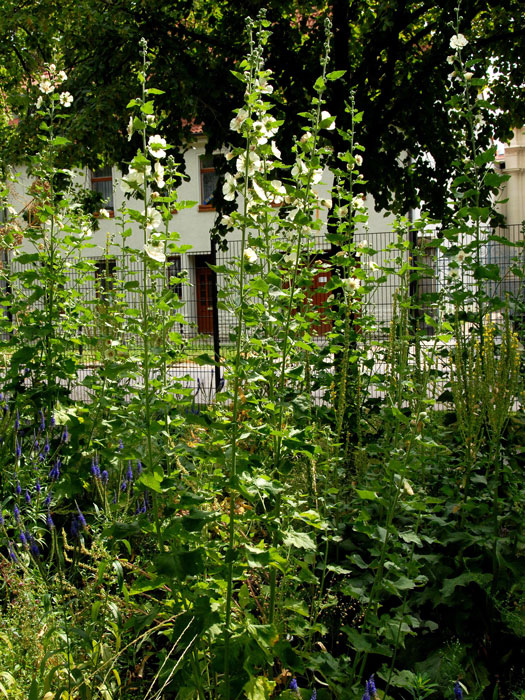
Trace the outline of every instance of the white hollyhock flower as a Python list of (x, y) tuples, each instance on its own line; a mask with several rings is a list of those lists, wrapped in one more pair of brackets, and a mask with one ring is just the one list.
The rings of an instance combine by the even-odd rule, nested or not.
[(454, 55), (451, 55), (447, 56), (446, 60), (449, 65), (453, 65), (455, 60), (455, 56)]
[(146, 229), (151, 230), (158, 229), (162, 224), (162, 217), (160, 213), (157, 209), (151, 207), (147, 209), (147, 212), (143, 212), (145, 216), (146, 220)]
[(263, 200), (261, 201), (265, 201), (267, 200), (267, 196), (265, 192), (259, 185), (257, 182), (253, 181), (252, 185), (255, 192), (259, 199)]
[(452, 36), (450, 40), (450, 47), (454, 50), (458, 50), (465, 47), (468, 43), (468, 41), (463, 34), (459, 33)]
[[(321, 114), (321, 121), (327, 120), (332, 118), (332, 115), (327, 111), (322, 111)], [(329, 126), (325, 127), (328, 130), (334, 130), (335, 128), (335, 117), (334, 119)]]
[(223, 190), (223, 196), (226, 201), (234, 201), (236, 194), (236, 182), (234, 177), (230, 173), (226, 173), (225, 177), (225, 181), (223, 185), (222, 192)]
[(268, 76), (264, 76), (256, 81), (256, 89), (263, 94), (273, 94), (273, 87), (268, 81)]
[(236, 116), (231, 120), (230, 125), (230, 129), (237, 132), (240, 132), (242, 124), (245, 122), (249, 115), (246, 109), (240, 108)]
[(36, 103), (36, 109), (40, 109), (42, 105), (43, 101), (43, 96), (41, 95), (37, 98)]
[(44, 79), (40, 82), (39, 87), (40, 91), (45, 94), (51, 94), (54, 90), (54, 86), (52, 82), (48, 79), (46, 79), (48, 78)]
[(244, 253), (244, 257), (245, 261), (251, 264), (252, 264), (256, 263), (257, 259), (257, 255), (255, 251), (251, 248), (250, 247), (245, 249)]
[(68, 108), (66, 107), (72, 106), (71, 105), (73, 101), (73, 97), (70, 92), (64, 91), (66, 92), (61, 93), (59, 99), (60, 104), (65, 107)]
[(65, 82), (67, 79), (67, 73), (66, 75), (65, 71), (61, 70), (58, 74), (57, 78), (61, 81), (59, 82)]
[(243, 177), (246, 173), (247, 168), (247, 175), (252, 176), (255, 172), (260, 170), (261, 166), (261, 162), (259, 156), (254, 151), (250, 151), (248, 155), (248, 165), (246, 158), (246, 153), (242, 153), (237, 159), (236, 164), (237, 172)]
[(130, 141), (132, 137), (133, 133), (133, 116), (130, 116), (127, 129), (128, 139), (128, 141)]
[(128, 174), (121, 179), (120, 185), (123, 192), (128, 193), (132, 193), (144, 185), (145, 176), (151, 174), (151, 167), (147, 165), (144, 171), (139, 171), (132, 167), (130, 167)]
[(162, 248), (159, 243), (149, 243), (144, 246), (144, 250), (149, 257), (157, 262), (162, 263), (166, 261), (166, 256)]
[(273, 198), (273, 204), (279, 204), (283, 203), (284, 199), (286, 196), (286, 190), (283, 184), (278, 180), (271, 180), (271, 186), (275, 192)]
[(148, 149), (152, 156), (156, 158), (164, 158), (166, 155), (166, 149), (167, 144), (166, 140), (159, 135), (153, 135), (149, 137), (148, 144)]
[(343, 287), (348, 293), (352, 295), (360, 288), (361, 284), (359, 279), (353, 278), (345, 278), (341, 280), (341, 282)]
[(464, 75), (465, 80), (468, 81), (472, 80), (473, 76), (473, 73), (471, 72), (466, 72)]
[(306, 175), (308, 170), (306, 164), (301, 159), (297, 159), (295, 164), (292, 168), (291, 174), (295, 178), (301, 176)]
[(161, 189), (165, 186), (164, 175), (165, 173), (164, 168), (160, 162), (156, 161), (154, 168), (154, 176), (155, 182), (158, 188)]
[(273, 140), (270, 145), (271, 145), (271, 149), (272, 153), (277, 160), (280, 160), (281, 158), (281, 153)]
[(363, 162), (363, 158), (360, 154), (356, 154), (354, 157), (356, 164), (358, 167), (362, 166)]
[(231, 215), (223, 215), (221, 218), (220, 223), (221, 225), (226, 226), (230, 228), (234, 226), (234, 221)]
[(100, 217), (109, 219), (110, 218), (110, 214), (109, 211), (104, 208), (101, 208), (98, 213)]
[(258, 145), (263, 145), (267, 143), (269, 139), (269, 134), (263, 122), (259, 120), (253, 123), (253, 129)]
[(323, 173), (322, 169), (318, 168), (313, 171), (311, 181), (313, 185), (317, 184), (321, 181)]

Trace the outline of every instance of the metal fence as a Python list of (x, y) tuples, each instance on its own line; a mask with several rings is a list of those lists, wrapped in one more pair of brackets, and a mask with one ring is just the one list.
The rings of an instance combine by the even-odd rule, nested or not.
[[(155, 273), (148, 283), (158, 290), (171, 290), (181, 302), (175, 327), (182, 336), (186, 361), (191, 364), (196, 353), (208, 352), (219, 357), (228, 355), (235, 319), (231, 312), (218, 303), (218, 297), (226, 285), (227, 275), (224, 270), (233, 270), (241, 252), (241, 241), (226, 241), (224, 247), (216, 248), (212, 245), (209, 251), (190, 251), (169, 257), (161, 273)], [(92, 258), (84, 271), (74, 267), (66, 271), (65, 289), (75, 293), (91, 311), (91, 322), (77, 329), (84, 341), (81, 347), (84, 364), (96, 363), (100, 353), (99, 341), (104, 342), (113, 332), (119, 344), (133, 348), (141, 344), (140, 336), (128, 330), (125, 319), (127, 308), (135, 318), (140, 316), (144, 275), (143, 264), (140, 256), (127, 256)], [(356, 244), (368, 241), (367, 248), (377, 252), (359, 258), (359, 265), (368, 267), (371, 275), (380, 276), (394, 267), (393, 259), (399, 257), (415, 266), (423, 265), (427, 273), (410, 284), (410, 294), (419, 301), (419, 322), (424, 331), (423, 313), (436, 313), (433, 308), (424, 306), (428, 297), (447, 289), (451, 282), (451, 272), (459, 272), (467, 286), (476, 284), (464, 267), (452, 264), (453, 257), (427, 244), (440, 234), (432, 232), (414, 237), (412, 252), (394, 247), (396, 236), (390, 231), (375, 233), (355, 233)], [(522, 279), (512, 271), (517, 250), (523, 255), (524, 248), (507, 245), (506, 241), (523, 243), (523, 230), (518, 225), (485, 232), (487, 239), (480, 250), (479, 262), (498, 270), (498, 279), (487, 279), (484, 286), (489, 295), (504, 297), (508, 293), (515, 299), (523, 295)], [(371, 314), (377, 319), (375, 340), (384, 338), (392, 317), (393, 299), (401, 279), (394, 271), (363, 300), (363, 313)], [(322, 260), (332, 265), (335, 250), (323, 236), (309, 241), (304, 260)], [(25, 290), (16, 281), (17, 273), (34, 266), (34, 262), (24, 264), (15, 258), (7, 263), (4, 279), (4, 293), (8, 294), (18, 285), (17, 293), (30, 295), (31, 289)], [(323, 285), (330, 277), (330, 268), (327, 272), (317, 275), (314, 299), (318, 304), (326, 304), (328, 294), (323, 294)], [(317, 327), (317, 342), (322, 343), (328, 327), (321, 325)], [(490, 233), (496, 234), (498, 238), (488, 239)], [(430, 334), (434, 331), (429, 325), (425, 330)], [(219, 272), (214, 272), (213, 266), (218, 266)], [(40, 298), (34, 305), (43, 304)], [(462, 242), (468, 247), (469, 239)]]

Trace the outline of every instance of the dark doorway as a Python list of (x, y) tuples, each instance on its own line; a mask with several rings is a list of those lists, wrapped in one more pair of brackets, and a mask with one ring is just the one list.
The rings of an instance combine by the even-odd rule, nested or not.
[(213, 334), (213, 301), (212, 272), (208, 265), (211, 261), (211, 256), (207, 255), (195, 256), (195, 276), (196, 290), (197, 320), (198, 332), (204, 334)]

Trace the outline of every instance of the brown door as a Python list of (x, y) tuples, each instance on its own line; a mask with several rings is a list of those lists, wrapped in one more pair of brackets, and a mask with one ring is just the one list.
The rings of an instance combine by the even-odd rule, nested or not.
[(206, 266), (204, 261), (197, 260), (196, 263), (196, 291), (197, 313), (197, 318), (198, 332), (204, 334), (213, 334), (213, 314), (212, 291), (212, 271)]

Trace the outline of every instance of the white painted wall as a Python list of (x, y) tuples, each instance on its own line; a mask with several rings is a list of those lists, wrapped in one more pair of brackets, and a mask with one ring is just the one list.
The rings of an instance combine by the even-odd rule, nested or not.
[[(190, 181), (183, 181), (178, 191), (178, 200), (196, 201), (195, 206), (189, 209), (182, 209), (175, 214), (170, 224), (170, 230), (179, 232), (181, 243), (191, 245), (194, 252), (210, 251), (210, 231), (216, 219), (216, 211), (198, 209), (201, 200), (200, 165), (200, 157), (205, 154), (205, 138), (200, 138), (189, 147), (185, 155), (186, 172)], [(125, 205), (141, 209), (141, 202), (126, 199), (119, 185), (121, 173), (113, 167), (114, 208), (116, 217), (111, 219), (99, 219), (99, 230), (95, 231), (91, 240), (95, 247), (84, 251), (86, 256), (101, 257), (105, 253), (107, 240), (118, 244), (122, 242), (120, 234), (121, 227), (118, 221), (118, 212)], [(28, 191), (32, 182), (24, 167), (14, 171), (18, 173), (17, 181), (9, 185), (11, 191), (10, 202), (19, 213), (29, 204), (32, 198)], [(368, 195), (367, 202), (369, 213), (369, 233), (391, 231), (393, 216), (375, 211), (373, 198)], [(138, 226), (132, 226), (133, 234), (126, 242), (130, 247), (143, 248), (143, 235)], [(321, 198), (329, 198), (332, 181), (331, 173), (327, 173), (322, 183), (318, 185), (317, 189)], [(86, 170), (78, 173), (76, 182), (87, 189), (91, 188), (91, 172)], [(240, 232), (233, 231), (227, 235), (230, 240), (240, 239)], [(119, 251), (115, 245), (109, 247), (109, 255), (116, 255)], [(358, 231), (364, 233), (364, 224), (359, 224)], [(25, 243), (22, 248), (27, 250), (29, 244)], [(22, 228), (25, 223), (21, 221)]]

